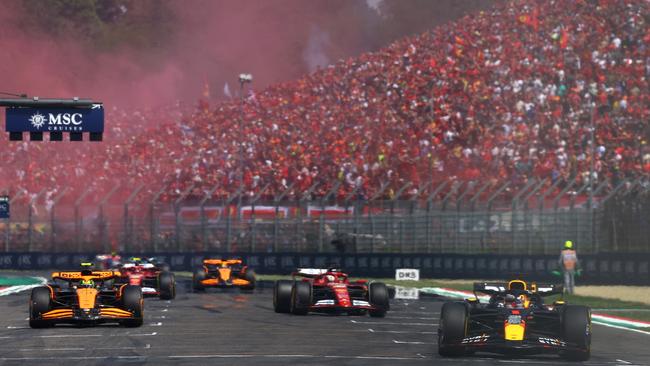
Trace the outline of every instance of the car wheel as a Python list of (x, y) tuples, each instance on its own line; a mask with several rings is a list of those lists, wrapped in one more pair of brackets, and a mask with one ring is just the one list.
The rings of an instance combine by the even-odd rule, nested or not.
[(386, 313), (389, 309), (389, 294), (387, 286), (384, 283), (374, 282), (369, 284), (368, 291), (368, 295), (369, 303), (375, 308), (368, 311), (369, 315), (372, 317), (385, 317)]
[(49, 321), (40, 319), (41, 315), (42, 314), (50, 310), (51, 293), (49, 287), (37, 287), (32, 289), (30, 300), (30, 311), (29, 324), (31, 328), (45, 328), (50, 326), (53, 324)]
[(291, 299), (291, 313), (297, 315), (306, 315), (309, 311), (311, 305), (312, 299), (312, 287), (311, 283), (304, 281), (298, 281), (293, 284)]
[(241, 287), (242, 290), (246, 290), (251, 291), (255, 289), (256, 283), (256, 276), (255, 271), (251, 269), (247, 269), (244, 273), (242, 277), (242, 278), (250, 283), (250, 285), (244, 286)]
[(204, 291), (205, 289), (202, 283), (200, 282), (206, 279), (206, 273), (202, 268), (198, 268), (194, 271), (192, 281), (192, 287), (194, 291)]
[(294, 281), (286, 280), (277, 280), (274, 285), (273, 299), (274, 311), (278, 313), (289, 313), (291, 309), (292, 290)]
[(562, 356), (567, 359), (574, 361), (587, 361), (590, 357), (591, 333), (591, 312), (589, 308), (585, 306), (571, 305), (565, 305), (562, 314), (562, 324), (564, 339), (565, 342), (577, 345), (579, 350), (563, 352)]
[(143, 297), (141, 288), (138, 286), (130, 285), (126, 285), (122, 291), (122, 296), (121, 301), (124, 309), (133, 313), (133, 319), (124, 320), (123, 324), (128, 327), (140, 327), (143, 323)]
[(443, 305), (439, 324), (438, 335), (438, 351), (441, 356), (448, 357), (462, 356), (465, 352), (464, 347), (458, 346), (462, 341), (465, 336), (468, 323), (468, 312), (465, 304), (458, 302), (448, 302)]
[(158, 284), (159, 298), (163, 300), (170, 300), (175, 298), (175, 286), (176, 286), (174, 273), (169, 272), (161, 272), (158, 277)]

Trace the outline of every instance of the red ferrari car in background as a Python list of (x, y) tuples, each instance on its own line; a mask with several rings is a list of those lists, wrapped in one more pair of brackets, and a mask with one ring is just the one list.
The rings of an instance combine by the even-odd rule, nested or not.
[(162, 264), (149, 260), (138, 258), (132, 258), (123, 264), (119, 269), (121, 276), (121, 282), (142, 287), (142, 294), (146, 297), (158, 296), (160, 299), (167, 300), (175, 298), (175, 276), (169, 270), (167, 265)]
[(328, 269), (299, 269), (292, 274), (293, 280), (280, 280), (275, 282), (273, 301), (275, 311), (279, 313), (290, 313), (300, 315), (304, 315), (310, 312), (341, 313), (346, 313), (350, 315), (363, 315), (368, 314), (373, 317), (384, 317), (389, 309), (389, 294), (387, 286), (383, 283), (375, 282), (368, 283), (366, 280), (350, 281), (348, 275), (335, 268)]

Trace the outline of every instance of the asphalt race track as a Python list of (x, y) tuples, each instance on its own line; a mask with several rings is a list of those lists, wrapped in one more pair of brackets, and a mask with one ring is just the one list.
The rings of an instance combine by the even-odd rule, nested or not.
[[(145, 325), (139, 328), (125, 328), (107, 325), (92, 327), (59, 326), (49, 329), (30, 329), (27, 320), (28, 291), (0, 298), (0, 365), (108, 365), (152, 365), (165, 364), (188, 365), (407, 365), (500, 365), (517, 364), (540, 365), (577, 365), (552, 356), (513, 358), (483, 354), (460, 359), (442, 359), (437, 354), (436, 333), (441, 301), (431, 298), (416, 300), (392, 300), (390, 313), (383, 319), (364, 317), (315, 315), (297, 316), (273, 313), (271, 289), (261, 288), (248, 295), (237, 290), (225, 291), (211, 290), (198, 294), (188, 292), (189, 283), (183, 280), (179, 285), (177, 299), (172, 301), (145, 300)], [(595, 325), (591, 359), (583, 365), (650, 365), (650, 335), (642, 334)]]

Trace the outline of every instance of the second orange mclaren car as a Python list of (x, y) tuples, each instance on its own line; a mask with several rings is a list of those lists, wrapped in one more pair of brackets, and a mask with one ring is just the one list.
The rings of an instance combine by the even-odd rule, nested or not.
[(239, 287), (244, 290), (254, 290), (256, 282), (255, 272), (243, 263), (242, 259), (204, 259), (202, 268), (198, 268), (194, 271), (192, 284), (194, 290), (201, 291), (208, 287)]

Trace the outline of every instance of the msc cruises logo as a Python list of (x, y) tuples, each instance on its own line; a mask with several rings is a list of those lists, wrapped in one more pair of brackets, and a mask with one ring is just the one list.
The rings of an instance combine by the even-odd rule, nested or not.
[(38, 112), (30, 116), (29, 120), (31, 124), (34, 128), (41, 129), (45, 123), (46, 121), (46, 117)]
[(40, 130), (46, 126), (48, 131), (82, 131), (83, 114), (79, 113), (47, 113), (47, 115), (41, 114), (40, 112), (36, 112), (28, 119), (34, 129)]

